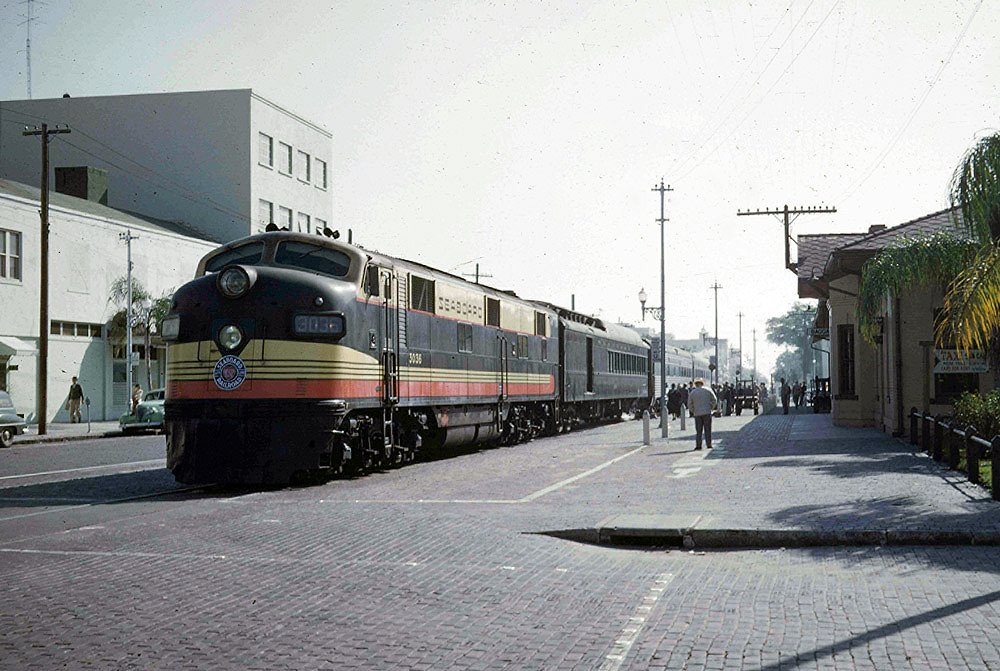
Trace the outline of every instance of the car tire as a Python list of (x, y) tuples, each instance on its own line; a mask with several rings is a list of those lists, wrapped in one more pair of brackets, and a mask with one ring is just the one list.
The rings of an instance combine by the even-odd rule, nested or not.
[(0, 429), (0, 448), (6, 448), (11, 446), (13, 437), (13, 430), (8, 427), (3, 427), (5, 428)]

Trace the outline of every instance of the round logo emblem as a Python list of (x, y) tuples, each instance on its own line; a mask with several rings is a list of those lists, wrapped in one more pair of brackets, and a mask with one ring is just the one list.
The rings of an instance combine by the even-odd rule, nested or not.
[(213, 376), (215, 383), (220, 389), (227, 390), (232, 390), (238, 388), (244, 381), (246, 377), (246, 365), (240, 358), (234, 355), (224, 355), (216, 364), (214, 368)]

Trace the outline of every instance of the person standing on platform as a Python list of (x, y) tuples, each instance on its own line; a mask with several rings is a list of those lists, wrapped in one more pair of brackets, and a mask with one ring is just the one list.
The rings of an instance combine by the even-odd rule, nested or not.
[(67, 407), (70, 412), (70, 419), (71, 423), (78, 423), (82, 422), (81, 404), (84, 397), (82, 386), (78, 383), (78, 379), (74, 376), (72, 379), (71, 386), (69, 391)]
[(783, 409), (783, 414), (788, 414), (791, 393), (791, 389), (784, 378), (780, 378), (780, 396)]
[(704, 433), (706, 448), (712, 449), (711, 434), (712, 413), (718, 406), (718, 399), (712, 390), (704, 386), (704, 380), (696, 379), (694, 383), (695, 387), (690, 391), (688, 400), (690, 413), (695, 418), (696, 440), (696, 450), (702, 450), (702, 437)]

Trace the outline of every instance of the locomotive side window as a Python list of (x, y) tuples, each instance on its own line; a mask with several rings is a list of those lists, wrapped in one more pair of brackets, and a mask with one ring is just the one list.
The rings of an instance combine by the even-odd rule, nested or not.
[(528, 349), (528, 337), (525, 335), (517, 335), (517, 356), (520, 358), (528, 358), (529, 354)]
[(547, 322), (545, 313), (535, 311), (535, 335), (545, 336), (547, 335), (546, 330)]
[(206, 261), (205, 268), (205, 272), (216, 272), (229, 265), (235, 264), (244, 265), (253, 265), (259, 263), (264, 247), (263, 242), (253, 242), (223, 251)]
[(433, 280), (428, 280), (412, 274), (410, 289), (411, 293), (410, 300), (412, 310), (435, 314), (435, 284)]
[(473, 352), (473, 329), (471, 324), (463, 323), (457, 323), (458, 343), (458, 351), (463, 352)]
[(336, 277), (344, 277), (350, 269), (350, 257), (344, 252), (313, 244), (295, 241), (284, 241), (278, 244), (275, 254), (275, 264), (294, 267)]
[(541, 340), (541, 358), (543, 361), (547, 361), (547, 339), (543, 338)]
[(500, 323), (500, 300), (487, 297), (486, 299), (486, 325), (491, 326), (499, 327)]

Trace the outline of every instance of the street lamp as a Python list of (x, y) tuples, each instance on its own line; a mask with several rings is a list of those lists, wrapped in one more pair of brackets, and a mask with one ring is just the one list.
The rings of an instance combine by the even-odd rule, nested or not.
[(640, 290), (638, 297), (642, 307), (642, 320), (644, 321), (646, 312), (650, 312), (655, 319), (662, 319), (663, 307), (646, 307), (645, 304), (648, 297), (647, 293), (643, 289)]

